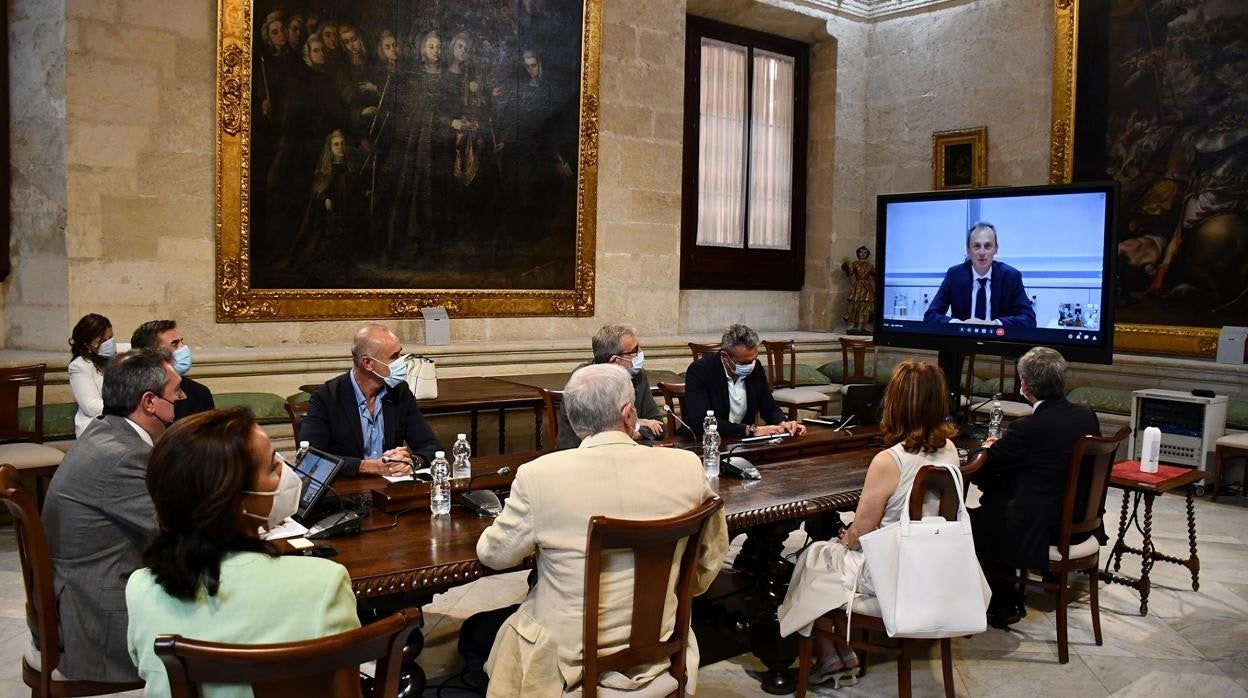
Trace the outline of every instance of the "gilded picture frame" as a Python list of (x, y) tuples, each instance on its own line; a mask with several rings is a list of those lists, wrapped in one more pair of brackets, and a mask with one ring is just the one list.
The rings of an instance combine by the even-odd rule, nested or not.
[[(382, 6), (393, 32), (375, 30), (362, 44), (375, 47), (373, 63), (382, 61), (384, 34), (390, 34), (390, 71), (400, 89), (389, 91), (390, 79), (372, 92), (373, 116), (388, 94), (401, 94), (402, 76), (419, 74), (433, 31), (417, 30), (416, 6), (433, 8), (435, 4), (306, 2), (285, 14), (272, 0), (218, 0), (216, 65), (215, 278), (215, 314), (218, 322), (239, 322), (420, 317), (421, 307), (442, 306), (454, 317), (590, 316), (594, 313), (598, 158), (599, 84), (602, 0), (564, 0), (548, 3), (500, 3), (496, 14), (472, 17), (470, 8), (487, 8), (487, 4), (438, 5), (442, 22), (454, 10), (456, 27), (504, 24), (518, 36), (537, 25), (534, 17), (517, 17), (522, 12), (537, 12), (548, 6), (571, 9), (564, 16), (580, 16), (579, 26), (535, 37), (571, 37), (557, 47), (542, 45), (565, 60), (540, 65), (519, 39), (512, 44), (508, 69), (517, 76), (515, 84), (537, 85), (544, 79), (562, 76), (569, 108), (560, 137), (570, 146), (568, 159), (555, 154), (550, 163), (562, 176), (560, 213), (549, 226), (566, 245), (558, 246), (536, 236), (550, 232), (544, 228), (523, 241), (537, 253), (513, 253), (505, 274), (489, 264), (513, 244), (504, 234), (464, 236), (451, 229), (437, 234), (435, 242), (410, 243), (401, 236), (378, 236), (374, 226), (358, 225), (358, 238), (342, 235), (344, 228), (331, 223), (327, 229), (337, 233), (336, 247), (305, 242), (308, 219), (327, 218), (332, 207), (325, 184), (314, 184), (310, 199), (304, 188), (298, 210), (305, 211), (301, 223), (289, 224), (298, 233), (264, 249), (258, 236), (260, 215), (252, 208), (266, 171), (253, 168), (253, 157), (266, 147), (260, 133), (283, 105), (274, 95), (278, 53), (267, 35), (270, 19), (281, 16), (311, 23), (315, 8), (332, 7), (353, 15), (341, 19), (341, 31), (353, 16), (357, 34), (367, 34), (369, 26), (381, 26), (381, 20), (360, 17), (369, 7)], [(519, 140), (503, 143), (502, 125), (483, 116), (471, 131), (483, 145), (479, 164), (464, 161), (461, 131), (455, 133), (454, 176), (461, 182), (461, 170), (488, 172), (496, 168), (501, 182), (507, 166), (501, 156), (491, 162), (490, 155), (502, 152), (520, 162)], [(332, 134), (324, 137), (323, 170), (316, 170), (319, 181), (332, 183), (335, 171), (351, 172), (359, 182), (369, 182), (368, 157), (372, 157), (372, 191), (362, 195), (375, 198), (379, 158), (372, 152), (351, 166), (350, 155), (341, 158)], [(457, 28), (443, 30), (441, 59), (434, 48), (432, 61), (443, 67), (459, 60), (465, 44), (475, 41), (472, 50), (492, 48), (488, 37)], [(315, 67), (308, 57), (312, 34), (303, 34), (304, 51), (292, 51), (288, 62), (293, 72)], [(355, 116), (368, 130), (361, 143), (386, 129), (386, 123)], [(405, 102), (396, 96), (388, 108), (398, 124), (411, 119), (403, 110)], [(557, 263), (542, 265), (531, 260), (545, 248), (557, 249)], [(470, 83), (475, 96), (486, 78), (463, 74), (464, 96)], [(331, 14), (326, 10), (316, 37), (326, 43)], [(356, 264), (367, 283), (341, 283)], [(409, 56), (406, 72), (396, 71), (394, 55)], [(444, 275), (454, 281), (443, 282), (438, 273), (456, 263), (461, 273)], [(428, 283), (390, 283), (406, 274), (414, 279), (436, 279)], [(425, 205), (446, 203), (436, 195), (424, 194)], [(410, 54), (393, 47), (411, 36)], [(495, 218), (521, 219), (512, 208)], [(498, 56), (503, 54), (504, 38), (493, 42)], [(485, 94), (506, 95), (505, 87), (490, 92), (485, 82)], [(415, 88), (406, 104), (420, 104)], [(525, 263), (533, 269), (513, 274)], [(543, 114), (542, 125), (552, 118)]]
[(933, 186), (934, 190), (980, 187), (987, 185), (987, 127), (972, 128), (937, 132), (932, 134), (932, 164)]
[[(1197, 141), (1203, 129), (1199, 124), (1170, 123), (1165, 114), (1155, 121), (1146, 108), (1125, 118), (1112, 110), (1134, 109), (1129, 98), (1145, 88), (1150, 81), (1164, 84), (1175, 72), (1167, 73), (1166, 61), (1186, 60), (1182, 47), (1203, 45), (1209, 42), (1181, 37), (1177, 52), (1154, 27), (1140, 34), (1159, 45), (1120, 46), (1133, 33), (1119, 30), (1112, 57), (1110, 43), (1111, 21), (1170, 22), (1171, 17), (1138, 17), (1131, 8), (1110, 12), (1106, 2), (1086, 3), (1076, 0), (1054, 0), (1054, 50), (1049, 181), (1055, 183), (1108, 178), (1115, 171), (1124, 191), (1119, 212), (1119, 289), (1141, 314), (1151, 303), (1179, 298), (1168, 305), (1173, 324), (1118, 322), (1115, 326), (1115, 349), (1119, 351), (1213, 358), (1216, 352), (1219, 327), (1185, 325), (1202, 306), (1170, 292), (1176, 284), (1174, 269), (1167, 280), (1163, 272), (1173, 250), (1168, 248), (1161, 264), (1143, 269), (1162, 269), (1163, 277), (1152, 274), (1153, 285), (1140, 293), (1150, 278), (1137, 282), (1139, 263), (1125, 266), (1134, 276), (1124, 281), (1124, 255), (1132, 255), (1131, 240), (1154, 232), (1140, 222), (1164, 221), (1155, 237), (1164, 241), (1168, 235), (1174, 248), (1181, 219), (1176, 202), (1193, 201), (1201, 176), (1181, 154), (1182, 140)], [(1128, 169), (1123, 152), (1165, 163), (1165, 178), (1175, 178), (1170, 195), (1162, 197), (1165, 181), (1158, 180), (1142, 194), (1132, 190), (1131, 173), (1144, 168), (1160, 171), (1149, 164)], [(1212, 317), (1207, 325), (1242, 324), (1242, 305), (1227, 304), (1222, 321)], [(1139, 156), (1133, 147), (1139, 141), (1162, 144), (1155, 154)], [(1184, 106), (1185, 120), (1193, 113), (1203, 116), (1198, 103)], [(1214, 70), (1196, 63), (1190, 74), (1215, 74)], [(1199, 8), (1175, 4), (1169, 12), (1199, 12)], [(1190, 251), (1201, 251), (1200, 240), (1184, 240)], [(1138, 63), (1140, 67), (1125, 81), (1119, 77)], [(1108, 84), (1094, 85), (1086, 76), (1094, 76)], [(1205, 311), (1220, 304), (1215, 300), (1202, 304)], [(1171, 86), (1165, 88), (1171, 100), (1177, 92)], [(1224, 279), (1243, 276), (1233, 273), (1217, 275)], [(1165, 151), (1167, 141), (1175, 143), (1174, 150)], [(1164, 279), (1171, 288), (1158, 291)], [(1228, 27), (1213, 28), (1224, 33)]]

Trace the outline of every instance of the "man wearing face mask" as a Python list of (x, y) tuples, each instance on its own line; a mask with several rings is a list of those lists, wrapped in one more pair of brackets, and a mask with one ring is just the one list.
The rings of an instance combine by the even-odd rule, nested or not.
[[(700, 438), (703, 418), (708, 410), (714, 411), (721, 436), (740, 437), (786, 433), (800, 435), (806, 432), (806, 427), (795, 421), (788, 421), (773, 400), (766, 373), (758, 359), (759, 336), (753, 329), (741, 324), (728, 326), (722, 337), (719, 351), (696, 360), (687, 369), (685, 381), (684, 419)], [(762, 427), (755, 424), (760, 418), (766, 423)]]
[[(644, 366), (644, 355), (633, 328), (625, 325), (608, 325), (601, 328), (591, 339), (592, 361), (579, 365), (576, 370), (595, 364), (615, 364), (629, 372), (635, 394), (634, 407), (639, 418), (633, 436), (637, 440), (658, 440), (664, 435), (661, 413), (653, 397)], [(571, 427), (567, 416), (561, 408), (558, 415), (557, 450), (577, 448), (582, 440)]]
[(341, 473), (345, 475), (370, 474), (397, 476), (410, 474), (414, 468), (424, 467), (432, 460), (436, 451), (445, 450), (425, 421), (406, 382), (407, 367), (399, 339), (381, 324), (369, 324), (356, 333), (352, 348), (352, 369), (328, 381), (312, 394), (299, 435), (313, 447), (343, 457), (345, 461)]
[(167, 353), (149, 349), (120, 353), (105, 366), (102, 386), (103, 414), (92, 421), (65, 456), (50, 483), (42, 515), (54, 576), (54, 592), (58, 600), (63, 648), (59, 671), (74, 680), (135, 681), (138, 675), (126, 649), (126, 578), (141, 565), (141, 551), (156, 531), (155, 510), (145, 483), (147, 459), (154, 442), (174, 419), (175, 404), (183, 398), (180, 376), (174, 371)]
[(177, 328), (176, 322), (172, 320), (153, 320), (140, 325), (134, 332), (131, 339), (132, 347), (136, 349), (145, 348), (164, 350), (171, 353), (174, 368), (182, 378), (182, 389), (187, 398), (179, 402), (175, 409), (175, 420), (216, 408), (211, 391), (203, 384), (186, 377), (192, 366), (192, 352)]

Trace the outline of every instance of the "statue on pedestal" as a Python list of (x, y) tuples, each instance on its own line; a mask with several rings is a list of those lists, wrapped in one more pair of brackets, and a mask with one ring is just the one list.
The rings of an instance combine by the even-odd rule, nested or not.
[(875, 298), (875, 266), (869, 261), (870, 251), (866, 246), (860, 246), (856, 251), (857, 260), (851, 263), (847, 258), (841, 263), (841, 270), (852, 279), (848, 296), (847, 312), (842, 319), (849, 324), (848, 334), (871, 335), (871, 330), (867, 327), (872, 318)]

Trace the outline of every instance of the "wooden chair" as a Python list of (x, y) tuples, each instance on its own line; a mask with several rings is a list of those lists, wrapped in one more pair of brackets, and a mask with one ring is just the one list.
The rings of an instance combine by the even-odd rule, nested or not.
[(19, 484), (19, 471), (10, 464), (0, 465), (0, 498), (13, 521), (26, 600), (27, 625), (39, 640), (40, 650), (22, 658), (22, 680), (31, 690), (32, 696), (51, 698), (63, 696), (92, 696), (139, 689), (144, 686), (143, 682), (113, 683), (69, 680), (57, 670), (60, 658), (59, 620), (53, 584), (53, 576), (44, 529), (33, 499)]
[[(9, 443), (0, 443), (0, 463), (9, 463), (17, 470), (30, 489), (36, 501), (41, 501), (40, 483), (54, 474), (65, 453), (59, 449), (43, 444), (44, 384), (45, 364), (32, 365), (0, 369), (0, 440)], [(34, 388), (34, 430), (22, 429), (19, 422), (20, 395), (23, 388)]]
[(297, 403), (285, 402), (284, 407), (289, 416), (290, 422), (292, 427), (293, 439), (297, 446), (300, 441), (300, 433), (302, 422), (307, 413), (309, 406), (309, 402)]
[(256, 698), (275, 698), (298, 695), (307, 698), (340, 698), (361, 696), (359, 665), (376, 659), (375, 694), (378, 698), (397, 697), (404, 646), (409, 636), (422, 622), (421, 612), (415, 608), (406, 608), (362, 628), (319, 639), (297, 642), (259, 645), (239, 645), (198, 641), (175, 635), (158, 635), (155, 641), (155, 651), (166, 669), (172, 698), (191, 698), (200, 695), (204, 683), (250, 683)]
[[(878, 616), (878, 605), (873, 600), (865, 605), (855, 606), (851, 628), (858, 631), (858, 638), (849, 642), (860, 658), (859, 676), (866, 672), (868, 654), (877, 653), (898, 656), (898, 697), (907, 698), (911, 697), (911, 665), (917, 643), (924, 641), (911, 638), (897, 638), (897, 646), (870, 642), (870, 632), (882, 633), (886, 632), (882, 618)], [(908, 514), (911, 520), (921, 520), (923, 503), (928, 490), (936, 493), (940, 501), (939, 514), (947, 519), (957, 518), (959, 503), (955, 483), (947, 470), (926, 464), (917, 472), (913, 483)], [(813, 658), (813, 641), (816, 633), (836, 633), (835, 624), (843, 626), (846, 621), (844, 609), (839, 609), (821, 619), (836, 618), (834, 623), (821, 625), (818, 621), (810, 637), (799, 637), (799, 669), (796, 696), (802, 698), (806, 695)], [(951, 639), (943, 638), (939, 640), (944, 688), (947, 698), (954, 698), (954, 689)]]
[[(656, 677), (646, 688), (627, 693), (638, 698), (653, 696), (684, 696), (687, 679), (686, 655), (692, 608), (692, 588), (700, 540), (705, 523), (724, 504), (720, 498), (712, 497), (690, 512), (673, 518), (647, 521), (592, 517), (589, 522), (586, 557), (583, 638), (583, 680), (578, 692), (585, 698), (596, 698), (600, 692), (597, 681), (603, 673), (628, 669), (666, 659), (670, 660), (669, 672)], [(629, 644), (625, 649), (599, 657), (598, 632), (601, 577), (605, 550), (630, 550), (634, 558), (633, 602)], [(674, 630), (666, 641), (661, 636), (665, 604), (673, 571), (676, 575), (675, 593), (677, 599)], [(677, 566), (673, 567), (675, 551), (681, 540), (688, 540)]]
[(711, 343), (705, 344), (690, 342), (688, 345), (695, 361), (709, 354), (717, 354), (720, 350), (720, 343)]
[[(1056, 618), (1059, 662), (1065, 665), (1069, 660), (1067, 629), (1067, 606), (1069, 602), (1068, 577), (1073, 572), (1087, 572), (1089, 579), (1089, 597), (1094, 638), (1098, 646), (1102, 644), (1098, 595), (1100, 542), (1092, 535), (1080, 544), (1071, 543), (1074, 535), (1094, 533), (1102, 523), (1104, 506), (1116, 452), (1131, 432), (1131, 428), (1123, 426), (1114, 436), (1085, 435), (1076, 441), (1068, 470), (1060, 522), (1058, 545), (1049, 547), (1048, 575), (1033, 580), (1025, 569), (1016, 576), (993, 574), (996, 577), (1057, 592)], [(1076, 508), (1080, 490), (1086, 488), (1087, 495), (1083, 508)]]
[(1248, 433), (1230, 433), (1218, 438), (1215, 443), (1215, 452), (1213, 466), (1213, 480), (1211, 501), (1216, 502), (1221, 488), (1223, 475), (1224, 459), (1248, 457)]
[(779, 341), (762, 341), (767, 360), (767, 370), (773, 398), (778, 405), (787, 407), (789, 420), (796, 420), (799, 409), (812, 410), (824, 415), (831, 397), (818, 389), (798, 387), (796, 380), (796, 351), (794, 339)]
[[(874, 383), (878, 374), (878, 357), (873, 340), (843, 337), (839, 339), (841, 347), (842, 359), (842, 385), (868, 383)], [(872, 350), (871, 365), (871, 373), (867, 374), (867, 366), (866, 353), (868, 349)]]
[[(996, 385), (991, 394), (1000, 394), (1002, 407), (1006, 420), (1012, 420), (1032, 413), (1032, 406), (1019, 391), (1021, 383), (1018, 375), (1016, 363), (1012, 364), (1008, 372), (1005, 356), (983, 356), (978, 358), (981, 365), (986, 361), (997, 363)], [(970, 354), (967, 358), (967, 363), (963, 391), (966, 406), (976, 405), (975, 412), (987, 414), (992, 408), (991, 401), (984, 403), (985, 396), (980, 396), (974, 391), (976, 378), (975, 367), (977, 361), (977, 354)]]
[(556, 450), (557, 446), (559, 423), (559, 416), (563, 395), (563, 391), (538, 388), (543, 400), (543, 424), (541, 437), (542, 451), (547, 452)]
[[(688, 421), (684, 408), (685, 383), (672, 383), (660, 382), (656, 384), (660, 391), (665, 405), (671, 407), (683, 420)], [(665, 411), (666, 434), (673, 438), (681, 427), (675, 416)]]

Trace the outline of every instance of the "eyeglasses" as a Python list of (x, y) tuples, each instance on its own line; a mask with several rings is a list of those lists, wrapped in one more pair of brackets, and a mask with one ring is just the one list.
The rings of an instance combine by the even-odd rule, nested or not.
[(642, 348), (639, 343), (632, 352), (622, 352), (617, 354), (617, 356), (630, 359), (635, 357), (642, 352)]

